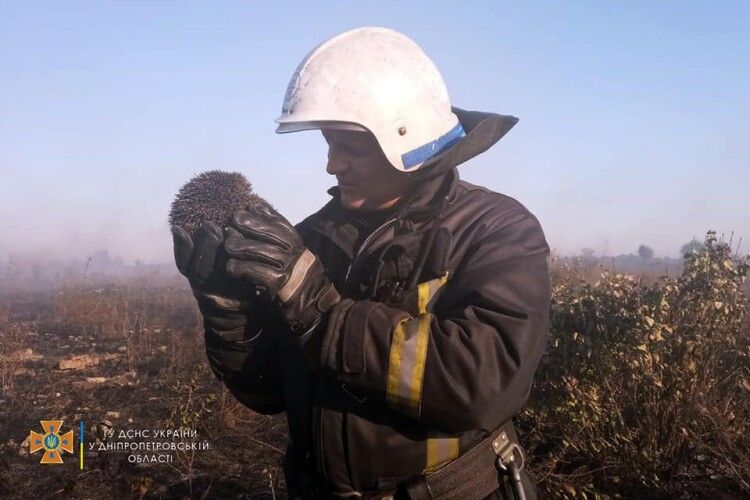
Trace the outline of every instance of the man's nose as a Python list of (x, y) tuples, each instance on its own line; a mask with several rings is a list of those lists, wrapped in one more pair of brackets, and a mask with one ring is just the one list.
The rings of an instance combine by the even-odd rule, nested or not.
[(333, 148), (329, 147), (328, 156), (328, 160), (326, 168), (327, 173), (331, 175), (337, 175), (342, 173), (347, 170), (348, 166), (346, 159), (336, 153)]

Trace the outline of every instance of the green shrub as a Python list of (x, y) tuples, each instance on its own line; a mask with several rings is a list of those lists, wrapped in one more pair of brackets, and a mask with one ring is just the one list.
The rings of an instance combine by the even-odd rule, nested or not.
[(662, 278), (650, 285), (633, 276), (604, 272), (595, 284), (588, 284), (565, 272), (556, 273), (551, 314), (551, 343), (539, 371), (529, 404), (518, 420), (531, 461), (544, 495), (559, 497), (637, 497), (706, 496), (710, 491), (742, 496), (750, 493), (750, 334), (746, 321), (747, 300), (741, 288), (748, 271), (748, 258), (733, 257), (729, 246), (709, 231), (704, 245), (685, 255), (684, 272), (679, 278)]

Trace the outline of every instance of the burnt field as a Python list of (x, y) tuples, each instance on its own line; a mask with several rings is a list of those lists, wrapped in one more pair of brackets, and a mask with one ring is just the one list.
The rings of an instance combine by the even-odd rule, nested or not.
[[(112, 285), (92, 287), (65, 287), (42, 293), (6, 293), (0, 296), (0, 498), (282, 498), (286, 497), (280, 463), (287, 440), (284, 416), (261, 416), (241, 406), (216, 379), (205, 360), (200, 316), (187, 286)], [(544, 498), (746, 498), (750, 493), (750, 329), (747, 316), (747, 262), (709, 232), (705, 246), (687, 255), (678, 277), (616, 273), (596, 265), (572, 266), (561, 260), (552, 260), (553, 299), (549, 349), (539, 369), (529, 403), (516, 422)], [(102, 446), (140, 439), (119, 434), (144, 430), (188, 430), (193, 433), (176, 441), (208, 443), (207, 449), (171, 450), (169, 462), (137, 460), (155, 453), (111, 450)], [(41, 452), (30, 453), (29, 431), (41, 432), (40, 420), (63, 420), (62, 432), (75, 431), (74, 454), (63, 453), (63, 465), (41, 465)], [(81, 470), (78, 453), (79, 421), (85, 422), (85, 464)], [(140, 441), (160, 441), (152, 436)]]
[[(0, 307), (0, 496), (4, 498), (123, 498), (282, 498), (284, 490), (280, 464), (286, 440), (284, 418), (258, 415), (239, 404), (216, 379), (205, 360), (199, 314), (189, 290), (170, 288), (133, 288), (114, 286), (91, 289), (63, 289), (48, 293), (3, 295)], [(129, 451), (101, 451), (100, 444), (115, 441), (120, 431), (194, 429), (196, 436), (182, 441), (208, 442), (208, 449), (170, 451), (170, 463), (128, 461)], [(75, 454), (63, 453), (64, 464), (40, 465), (41, 453), (29, 454), (28, 431), (41, 432), (39, 420), (63, 420), (63, 431), (75, 429)], [(78, 454), (78, 422), (85, 421), (85, 466), (81, 471)], [(155, 455), (138, 451), (141, 458)]]

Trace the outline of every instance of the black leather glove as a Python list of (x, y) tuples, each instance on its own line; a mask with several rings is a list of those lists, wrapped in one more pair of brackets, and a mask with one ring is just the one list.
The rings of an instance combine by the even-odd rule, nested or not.
[(246, 282), (232, 279), (225, 274), (227, 257), (222, 248), (224, 238), (222, 229), (214, 223), (207, 223), (192, 237), (178, 225), (172, 227), (175, 261), (179, 271), (188, 278), (204, 319), (207, 354), (214, 370), (220, 376), (240, 371), (248, 355), (252, 350), (260, 348), (256, 340), (260, 335), (261, 326), (248, 319), (258, 318), (270, 304), (261, 297), (257, 297), (255, 289)]
[(281, 215), (268, 205), (256, 204), (234, 213), (224, 246), (229, 257), (226, 267), (228, 276), (246, 281), (264, 289), (268, 297), (277, 303), (288, 326), (296, 333), (305, 333), (318, 324), (323, 314), (340, 301), (340, 296), (328, 278), (320, 260), (305, 247), (300, 236), (292, 225)]

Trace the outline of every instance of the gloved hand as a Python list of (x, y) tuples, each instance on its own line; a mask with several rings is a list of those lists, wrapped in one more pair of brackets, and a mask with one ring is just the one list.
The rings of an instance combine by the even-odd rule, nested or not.
[(253, 204), (233, 215), (224, 246), (229, 258), (226, 267), (227, 274), (231, 277), (244, 280), (264, 289), (267, 295), (279, 305), (284, 319), (292, 331), (302, 334), (318, 324), (322, 316), (342, 299), (330, 281), (320, 260), (305, 247), (299, 234), (285, 218), (267, 204)]
[(269, 304), (261, 298), (256, 296), (255, 288), (244, 282), (231, 279), (224, 271), (227, 258), (222, 249), (222, 245), (224, 238), (222, 229), (214, 223), (206, 223), (195, 235), (194, 239), (178, 225), (172, 227), (175, 261), (179, 271), (188, 278), (204, 319), (206, 347), (208, 356), (212, 366), (219, 376), (239, 372), (248, 354), (259, 347), (256, 340), (262, 327), (251, 322), (249, 318), (260, 317), (256, 312), (262, 312)]

